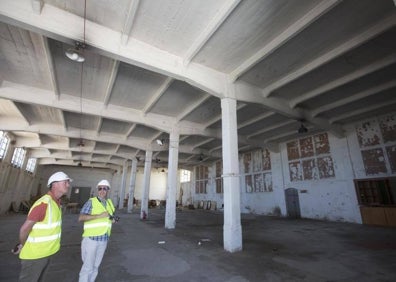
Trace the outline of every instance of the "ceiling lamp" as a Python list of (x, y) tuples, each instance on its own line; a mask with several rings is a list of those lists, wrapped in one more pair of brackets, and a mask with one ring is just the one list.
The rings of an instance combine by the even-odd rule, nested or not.
[(298, 133), (301, 134), (307, 133), (308, 131), (308, 130), (304, 125), (302, 121), (301, 124), (301, 125), (299, 129), (298, 128)]
[(69, 48), (65, 53), (65, 54), (70, 60), (78, 62), (84, 62), (85, 60), (84, 56), (83, 56), (82, 52), (85, 47), (85, 45), (84, 43), (76, 42), (76, 46), (73, 48)]

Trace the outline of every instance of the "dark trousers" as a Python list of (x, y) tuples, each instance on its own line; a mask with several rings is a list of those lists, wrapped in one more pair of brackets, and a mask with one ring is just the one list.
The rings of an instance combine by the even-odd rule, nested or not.
[(46, 258), (34, 259), (30, 260), (22, 259), (21, 262), (21, 271), (19, 277), (19, 281), (22, 282), (29, 282), (44, 281), (44, 277), (49, 265), (50, 261), (50, 257), (44, 257)]

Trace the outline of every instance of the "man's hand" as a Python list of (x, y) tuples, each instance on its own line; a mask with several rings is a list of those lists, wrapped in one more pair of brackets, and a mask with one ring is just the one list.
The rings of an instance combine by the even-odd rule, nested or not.
[(11, 251), (13, 254), (18, 255), (20, 252), (23, 246), (21, 243), (18, 243)]

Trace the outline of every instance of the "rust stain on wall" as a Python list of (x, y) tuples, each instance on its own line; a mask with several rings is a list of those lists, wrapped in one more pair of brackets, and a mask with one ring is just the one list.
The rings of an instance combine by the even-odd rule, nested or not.
[(294, 141), (287, 143), (287, 152), (289, 162), (291, 160), (299, 159), (300, 157), (298, 145), (298, 141)]
[(372, 120), (372, 121), (363, 122), (361, 126), (356, 128), (356, 131), (359, 143), (361, 148), (370, 146), (379, 145), (380, 143), (380, 132), (378, 124), (376, 120)]
[(366, 172), (366, 175), (373, 175), (381, 173), (386, 173), (387, 171), (386, 167), (385, 160), (382, 148), (377, 148), (379, 149), (364, 150), (362, 153), (363, 160)]

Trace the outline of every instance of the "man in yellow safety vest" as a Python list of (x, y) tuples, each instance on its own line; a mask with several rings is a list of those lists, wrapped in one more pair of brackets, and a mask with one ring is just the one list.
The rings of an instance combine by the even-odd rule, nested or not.
[(108, 180), (102, 180), (97, 184), (98, 196), (96, 197), (92, 197), (85, 203), (80, 212), (79, 221), (84, 222), (83, 239), (81, 245), (81, 253), (83, 264), (79, 274), (79, 282), (95, 281), (98, 271), (100, 265), (111, 233), (112, 223), (115, 223), (119, 218), (114, 215), (115, 210), (112, 200), (107, 198), (110, 187)]
[(46, 272), (50, 263), (51, 256), (58, 252), (60, 248), (61, 233), (62, 215), (60, 205), (60, 198), (68, 192), (72, 179), (63, 172), (56, 172), (49, 177), (47, 185), (50, 191), (35, 202), (30, 209), (26, 220), (20, 228), (19, 237), (19, 242), (13, 250), (13, 254), (18, 254), (21, 261), (21, 271), (19, 277), (19, 281), (43, 281)]

